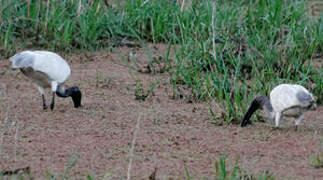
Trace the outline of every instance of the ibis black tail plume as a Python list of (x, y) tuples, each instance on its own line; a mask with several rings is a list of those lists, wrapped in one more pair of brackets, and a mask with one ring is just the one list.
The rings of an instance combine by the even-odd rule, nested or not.
[(267, 113), (268, 112), (272, 111), (272, 107), (270, 103), (270, 102), (267, 97), (263, 95), (258, 95), (260, 96), (256, 96), (254, 100), (253, 100), (246, 113), (244, 116), (243, 121), (242, 119), (241, 127), (244, 127), (251, 123), (250, 122), (249, 120), (254, 112), (259, 109), (265, 109)]

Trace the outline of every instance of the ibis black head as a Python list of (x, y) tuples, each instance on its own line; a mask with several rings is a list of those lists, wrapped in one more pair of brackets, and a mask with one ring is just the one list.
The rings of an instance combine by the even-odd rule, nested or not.
[(66, 94), (68, 94), (72, 98), (74, 105), (75, 108), (81, 107), (82, 92), (81, 91), (79, 88), (80, 87), (74, 86), (72, 87), (71, 87), (67, 89), (66, 90)]
[(246, 113), (244, 116), (243, 121), (242, 119), (241, 127), (244, 127), (251, 123), (249, 119), (250, 119), (254, 112), (258, 110), (259, 109), (267, 108), (268, 111), (272, 111), (273, 110), (269, 100), (268, 100), (266, 96), (262, 95), (257, 95), (259, 96), (256, 96), (254, 100), (253, 100)]

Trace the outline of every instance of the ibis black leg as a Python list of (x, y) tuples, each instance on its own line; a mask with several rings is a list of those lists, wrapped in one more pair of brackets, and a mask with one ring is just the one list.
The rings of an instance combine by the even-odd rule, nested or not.
[(42, 94), (42, 100), (43, 106), (43, 110), (46, 110), (47, 108), (47, 107), (44, 94)]
[(50, 105), (50, 109), (53, 110), (54, 109), (55, 101), (55, 92), (53, 92), (52, 95), (51, 104)]

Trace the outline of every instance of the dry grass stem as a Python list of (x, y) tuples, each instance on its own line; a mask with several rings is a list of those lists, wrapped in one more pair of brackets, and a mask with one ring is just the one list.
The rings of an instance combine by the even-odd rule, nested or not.
[(129, 160), (127, 175), (127, 180), (130, 180), (131, 178), (131, 171), (133, 158), (134, 148), (137, 136), (137, 134), (140, 129), (141, 114), (139, 114), (137, 121), (136, 127), (134, 133), (132, 142), (131, 147), (129, 154), (130, 159)]
[(181, 8), (181, 12), (183, 12), (185, 6), (186, 0), (183, 0), (182, 3)]
[(27, 10), (28, 8), (27, 13), (27, 17), (29, 20), (30, 16), (30, 10), (31, 0), (28, 0), (28, 5)]
[(47, 0), (46, 9), (46, 20), (45, 24), (44, 33), (48, 32), (47, 31), (48, 23), (48, 19), (50, 8), (50, 0)]
[(281, 53), (281, 60), (284, 66), (286, 62), (285, 54), (284, 45), (284, 26), (282, 22), (283, 22), (284, 12), (283, 10), (284, 6), (284, 0), (281, 0), (281, 14), (280, 25), (281, 45), (280, 49)]
[[(15, 121), (14, 120), (13, 125), (16, 125), (15, 135), (14, 139), (15, 143), (14, 150), (14, 159), (16, 163), (17, 161), (17, 156), (18, 142), (19, 131), (19, 127), (17, 121)], [(17, 120), (16, 117), (15, 120)]]
[(79, 2), (77, 12), (77, 17), (79, 17), (81, 13), (82, 5), (82, 0), (79, 0)]
[[(212, 54), (214, 58), (215, 63), (217, 59), (216, 58), (216, 54), (215, 39), (215, 23), (214, 25), (215, 17), (215, 2), (213, 2), (212, 5), (212, 38), (213, 50), (213, 54)], [(215, 66), (216, 70), (218, 69), (216, 65)]]

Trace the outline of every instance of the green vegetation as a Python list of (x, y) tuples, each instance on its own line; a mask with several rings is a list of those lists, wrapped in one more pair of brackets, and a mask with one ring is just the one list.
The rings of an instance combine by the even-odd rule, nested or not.
[[(231, 169), (227, 167), (226, 156), (221, 156), (219, 160), (220, 161), (215, 162), (215, 168), (216, 170), (215, 179), (220, 180), (246, 180), (274, 180), (275, 178), (273, 175), (267, 172), (262, 173), (257, 176), (250, 174), (246, 173), (242, 168), (237, 165), (238, 161), (238, 159), (236, 162), (233, 168), (231, 168)], [(189, 171), (186, 167), (185, 169), (186, 177), (187, 180), (200, 179), (209, 179), (205, 177), (203, 178), (194, 178), (194, 177), (190, 175)]]
[[(208, 112), (218, 126), (224, 123), (238, 123), (251, 100), (258, 93), (267, 95), (273, 87), (280, 83), (297, 83), (303, 85), (313, 92), (319, 104), (323, 102), (323, 67), (312, 67), (310, 62), (323, 56), (323, 14), (318, 18), (312, 18), (306, 15), (307, 8), (305, 1), (297, 0), (214, 0), (215, 4), (210, 0), (193, 1), (182, 9), (182, 5), (174, 0), (128, 0), (118, 1), (113, 4), (104, 4), (111, 1), (91, 0), (0, 0), (0, 57), (6, 58), (23, 49), (33, 48), (70, 52), (77, 49), (90, 50), (96, 50), (102, 48), (109, 48), (121, 58), (123, 63), (130, 67), (134, 71), (144, 72), (130, 64), (137, 59), (133, 57), (128, 58), (116, 51), (114, 47), (126, 45), (144, 46), (147, 42), (168, 44), (168, 50), (158, 59), (153, 59), (150, 48), (146, 48), (149, 59), (148, 70), (144, 73), (168, 73), (173, 93), (173, 98), (185, 98), (191, 101), (207, 101), (214, 98), (222, 107), (222, 119), (212, 109)], [(236, 165), (231, 170), (226, 166), (226, 157), (222, 157), (215, 165), (217, 179), (273, 179), (272, 175), (264, 173), (256, 177), (245, 175), (245, 171)], [(143, 86), (142, 80), (137, 79), (134, 95), (138, 101), (144, 101), (158, 86), (159, 81), (152, 83), (148, 88)], [(47, 171), (46, 179), (68, 179), (71, 170), (77, 162), (77, 156), (72, 156), (63, 174)], [(11, 174), (13, 179), (30, 179), (29, 167), (12, 171), (0, 171), (0, 179), (5, 179)], [(322, 168), (322, 154), (313, 156), (312, 166), (316, 168)], [(103, 82), (109, 83), (111, 79), (103, 76), (97, 71), (96, 87)], [(194, 179), (187, 168), (184, 173), (187, 179)], [(97, 179), (93, 173), (88, 173), (86, 179)], [(110, 171), (105, 174), (103, 180), (110, 176), (114, 172)], [(181, 89), (189, 90), (190, 94), (182, 94)], [(154, 124), (158, 124), (158, 119), (154, 119)], [(171, 57), (171, 48), (174, 53)]]
[[(236, 161), (233, 168), (229, 168), (227, 165), (227, 160), (226, 156), (221, 156), (218, 161), (215, 162), (215, 167), (216, 173), (214, 177), (219, 180), (244, 180), (242, 179), (249, 180), (274, 180), (275, 178), (271, 173), (265, 172), (258, 175), (248, 174), (245, 170), (238, 166), (238, 158)], [(77, 155), (73, 154), (72, 155), (65, 169), (63, 174), (51, 173), (50, 171), (46, 171), (45, 176), (47, 180), (64, 179), (70, 179), (71, 177), (69, 171), (75, 166), (78, 159)], [(29, 166), (28, 168), (16, 170), (17, 171), (10, 174), (2, 174), (0, 171), (0, 180), (5, 179), (5, 177), (11, 177), (11, 179), (33, 179), (32, 175), (30, 172)], [(96, 177), (95, 173), (87, 173), (85, 179), (89, 180), (100, 179), (106, 180), (113, 176), (113, 170), (109, 170), (109, 171), (105, 173), (103, 177)], [(195, 177), (190, 174), (189, 170), (185, 165), (185, 180), (202, 179), (208, 179), (212, 177)], [(121, 177), (121, 179), (125, 179), (125, 177)]]
[(323, 155), (315, 155), (317, 156), (313, 156), (312, 161), (312, 166), (315, 168), (323, 168)]
[(319, 152), (316, 154), (312, 156), (312, 167), (317, 168), (323, 168), (323, 139), (320, 139), (319, 142), (320, 146), (319, 148)]
[(153, 82), (150, 87), (147, 91), (144, 90), (142, 82), (139, 80), (137, 80), (136, 83), (135, 95), (135, 99), (141, 102), (141, 101), (145, 101), (147, 97), (151, 94), (152, 94), (153, 90), (157, 87), (157, 82)]
[[(310, 61), (323, 55), (323, 13), (320, 18), (312, 19), (306, 15), (306, 2), (298, 0), (278, 0), (270, 1), (236, 0), (228, 1), (218, 0), (213, 4), (211, 0), (194, 1), (181, 11), (181, 5), (174, 1), (149, 1), (139, 0), (135, 1), (127, 0), (108, 5), (99, 0), (92, 1), (86, 0), (67, 0), (55, 1), (31, 0), (27, 1), (2, 0), (0, 6), (0, 50), (1, 56), (8, 57), (23, 48), (38, 47), (51, 50), (70, 51), (78, 49), (94, 50), (100, 48), (122, 45), (122, 40), (126, 39), (142, 44), (146, 42), (167, 43), (175, 52), (174, 57), (169, 57), (169, 52), (165, 52), (163, 60), (167, 67), (173, 92), (174, 98), (183, 97), (177, 89), (182, 86), (191, 92), (189, 98), (193, 101), (204, 101), (214, 97), (223, 106), (223, 120), (228, 123), (239, 121), (252, 98), (258, 93), (267, 94), (276, 85), (280, 83), (297, 83), (305, 86), (316, 95), (319, 103), (323, 101), (323, 69), (310, 67)], [(214, 43), (219, 40), (224, 43)]]

